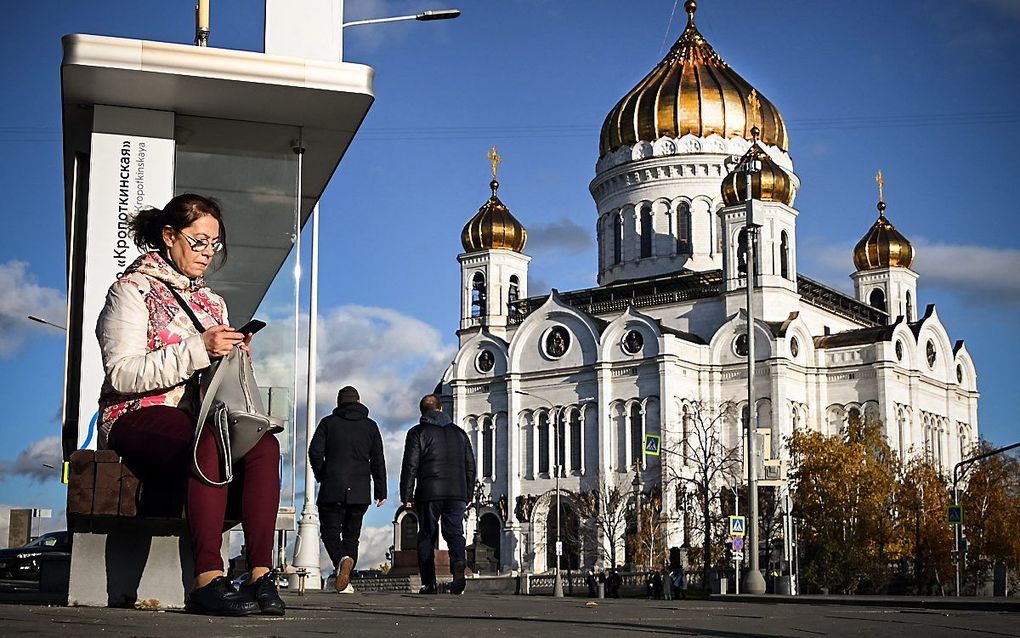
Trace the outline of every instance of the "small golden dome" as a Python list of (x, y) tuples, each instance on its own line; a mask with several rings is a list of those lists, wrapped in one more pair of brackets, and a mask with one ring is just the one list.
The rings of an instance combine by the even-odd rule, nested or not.
[(889, 267), (911, 268), (914, 257), (914, 251), (911, 244), (889, 221), (884, 214), (886, 203), (880, 200), (878, 204), (879, 217), (862, 239), (856, 245), (853, 252), (853, 261), (858, 271)]
[(732, 206), (746, 201), (747, 176), (743, 169), (745, 162), (756, 158), (761, 164), (761, 171), (752, 174), (752, 198), (763, 201), (778, 202), (791, 206), (796, 195), (792, 177), (770, 158), (766, 152), (755, 141), (736, 166), (722, 181), (721, 190), (725, 206)]
[(678, 137), (688, 134), (704, 137), (714, 133), (724, 138), (739, 137), (751, 139), (752, 119), (760, 125), (762, 141), (788, 151), (789, 140), (787, 128), (777, 108), (762, 96), (757, 114), (753, 113), (749, 101), (753, 88), (721, 59), (696, 28), (694, 19), (697, 3), (689, 0), (685, 5), (689, 18), (686, 28), (664, 59), (628, 93), (617, 104), (606, 117), (600, 136), (600, 158), (620, 147), (642, 141), (652, 142), (663, 136)]
[(488, 249), (508, 249), (521, 253), (526, 245), (527, 237), (526, 229), (510, 212), (496, 194), (499, 184), (494, 178), (490, 184), (492, 196), (467, 223), (462, 232), (462, 244), (466, 252), (475, 252)]

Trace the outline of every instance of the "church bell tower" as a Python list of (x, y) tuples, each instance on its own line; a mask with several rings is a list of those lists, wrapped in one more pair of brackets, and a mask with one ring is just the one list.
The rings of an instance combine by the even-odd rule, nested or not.
[(497, 195), (499, 184), (497, 174), (502, 159), (494, 146), (487, 155), (492, 167), (491, 196), (465, 226), (461, 236), (464, 252), (457, 257), (461, 267), (461, 330), (484, 326), (493, 334), (506, 337), (506, 328), (518, 311), (514, 302), (527, 296), (527, 276), (530, 257), (522, 253), (526, 244), (527, 234), (525, 228), (511, 213)]

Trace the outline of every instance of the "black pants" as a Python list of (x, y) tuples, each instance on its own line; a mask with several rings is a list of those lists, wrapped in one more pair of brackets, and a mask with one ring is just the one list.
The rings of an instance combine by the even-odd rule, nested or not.
[(427, 586), (436, 584), (436, 573), (434, 552), (437, 544), (440, 530), (449, 550), (451, 573), (455, 563), (466, 563), (464, 528), (464, 514), (468, 503), (458, 500), (442, 500), (415, 503), (415, 507), (419, 522), (417, 542), (418, 561), (422, 585)]
[(359, 542), (363, 519), (369, 504), (324, 503), (318, 505), (320, 517), (320, 531), (322, 540), (334, 566), (345, 556), (350, 556), (357, 564)]

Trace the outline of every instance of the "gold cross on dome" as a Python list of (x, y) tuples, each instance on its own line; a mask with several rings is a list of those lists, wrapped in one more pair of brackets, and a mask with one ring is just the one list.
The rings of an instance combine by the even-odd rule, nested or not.
[(498, 154), (496, 146), (493, 146), (491, 150), (487, 153), (486, 157), (490, 160), (492, 167), (492, 178), (496, 180), (499, 165), (504, 159)]
[(748, 108), (750, 120), (749, 123), (751, 127), (759, 126), (760, 112), (760, 101), (756, 89), (753, 88), (748, 98)]
[(884, 186), (886, 182), (883, 175), (881, 168), (876, 175), (875, 179), (878, 185), (879, 191), (879, 200), (884, 202)]

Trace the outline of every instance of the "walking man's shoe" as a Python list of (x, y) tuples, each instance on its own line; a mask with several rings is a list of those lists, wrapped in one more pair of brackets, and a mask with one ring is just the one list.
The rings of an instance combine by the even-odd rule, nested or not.
[(451, 585), (450, 592), (455, 595), (462, 595), (465, 589), (465, 564), (462, 562), (453, 563), (452, 569), (453, 573), (453, 580)]
[(345, 556), (340, 559), (337, 569), (335, 584), (336, 593), (343, 593), (347, 588), (350, 583), (351, 573), (354, 567), (354, 561), (350, 556)]
[(433, 595), (437, 594), (437, 589), (435, 585), (426, 585), (421, 587), (418, 593), (425, 595)]

